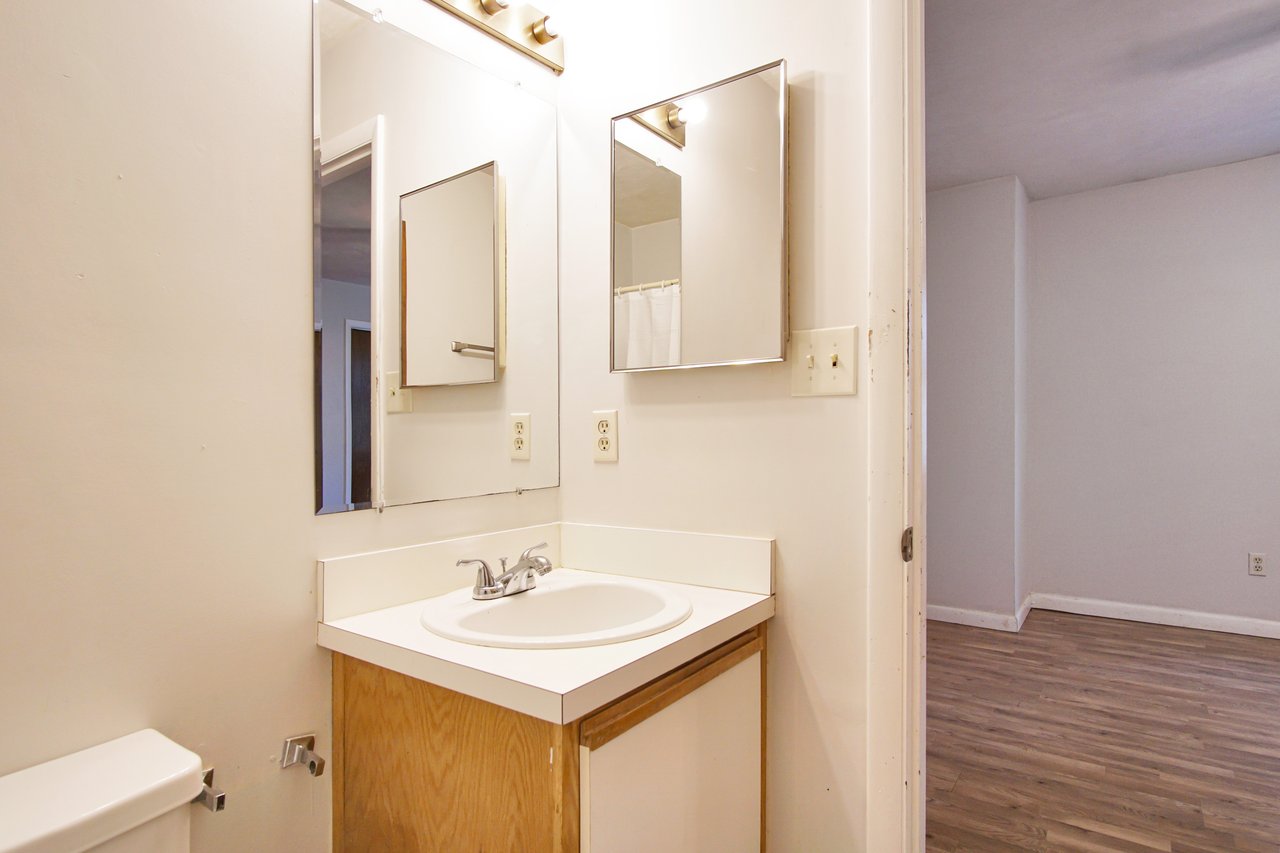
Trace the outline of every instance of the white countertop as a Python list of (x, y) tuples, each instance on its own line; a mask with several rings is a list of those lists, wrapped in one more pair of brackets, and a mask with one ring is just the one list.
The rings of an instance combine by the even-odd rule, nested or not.
[[(426, 599), (318, 623), (318, 643), (323, 647), (434, 684), (558, 724), (576, 720), (762, 622), (775, 614), (774, 596), (647, 579), (651, 584), (677, 592), (693, 604), (690, 617), (671, 629), (640, 639), (591, 647), (562, 649), (504, 649), (465, 644), (440, 637), (423, 628), (419, 620)], [(596, 580), (607, 580), (611, 574), (559, 568), (538, 580), (539, 586), (553, 587), (559, 577), (588, 575)]]

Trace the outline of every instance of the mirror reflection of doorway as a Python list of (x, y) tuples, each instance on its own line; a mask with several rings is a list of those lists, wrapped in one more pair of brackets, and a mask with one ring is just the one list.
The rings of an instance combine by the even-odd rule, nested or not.
[(318, 224), (320, 247), (314, 298), (314, 319), (318, 337), (316, 458), (318, 515), (370, 507), (372, 486), (371, 451), (371, 389), (372, 383), (371, 342), (372, 150), (368, 147), (333, 159), (321, 166)]
[(347, 386), (346, 499), (349, 510), (371, 508), (371, 334), (368, 323), (348, 322), (347, 366)]

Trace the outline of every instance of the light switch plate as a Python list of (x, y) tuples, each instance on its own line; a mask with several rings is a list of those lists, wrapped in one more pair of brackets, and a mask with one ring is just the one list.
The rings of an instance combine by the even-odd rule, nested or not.
[(792, 330), (789, 357), (791, 361), (792, 396), (822, 396), (855, 395), (857, 387), (857, 350), (858, 326), (806, 330)]
[(592, 425), (593, 459), (597, 462), (618, 462), (618, 414), (616, 410), (593, 411)]
[(509, 448), (510, 458), (514, 460), (529, 460), (531, 456), (531, 413), (509, 413)]
[(402, 387), (400, 383), (400, 372), (388, 372), (384, 374), (386, 393), (386, 410), (387, 414), (412, 413), (413, 409), (413, 394), (412, 389)]

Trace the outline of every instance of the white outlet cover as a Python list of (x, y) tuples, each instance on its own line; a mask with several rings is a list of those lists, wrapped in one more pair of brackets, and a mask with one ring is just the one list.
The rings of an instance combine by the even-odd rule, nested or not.
[(592, 420), (591, 439), (593, 443), (593, 459), (597, 462), (618, 462), (618, 410), (602, 410), (592, 412)]
[(531, 456), (531, 444), (532, 434), (530, 413), (510, 413), (508, 435), (509, 455), (512, 460), (529, 460)]
[(824, 396), (855, 395), (857, 387), (858, 353), (857, 348), (858, 326), (805, 330), (792, 330), (788, 357), (791, 361), (791, 396)]

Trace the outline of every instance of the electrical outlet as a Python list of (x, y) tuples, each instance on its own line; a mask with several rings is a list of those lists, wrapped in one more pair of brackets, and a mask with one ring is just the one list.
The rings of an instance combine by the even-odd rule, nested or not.
[(1249, 575), (1257, 577), (1266, 577), (1267, 573), (1265, 563), (1265, 554), (1259, 553), (1249, 553)]
[(593, 411), (592, 425), (593, 457), (595, 462), (618, 462), (618, 416), (617, 410)]
[(531, 456), (531, 413), (510, 413), (509, 418), (509, 448), (510, 458), (514, 460), (529, 460)]

